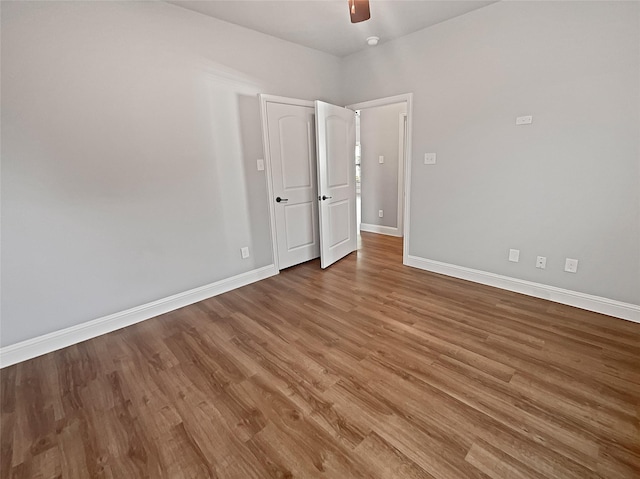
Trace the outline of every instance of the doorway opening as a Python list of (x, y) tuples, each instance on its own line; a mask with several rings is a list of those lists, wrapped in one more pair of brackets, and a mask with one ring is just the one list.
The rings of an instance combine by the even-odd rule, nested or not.
[(359, 231), (402, 237), (407, 241), (406, 200), (408, 183), (407, 183), (410, 153), (411, 94), (363, 102), (348, 107), (356, 111), (356, 150), (355, 154), (357, 186), (357, 198)]

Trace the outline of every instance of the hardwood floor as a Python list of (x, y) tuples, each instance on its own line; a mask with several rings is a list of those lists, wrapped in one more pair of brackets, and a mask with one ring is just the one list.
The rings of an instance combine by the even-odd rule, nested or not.
[(1, 370), (1, 478), (13, 478), (315, 478), (622, 478), (640, 478), (640, 325), (402, 266), (400, 239), (363, 233), (361, 250), (322, 272), (318, 260), (286, 270), (278, 276), (80, 344)]

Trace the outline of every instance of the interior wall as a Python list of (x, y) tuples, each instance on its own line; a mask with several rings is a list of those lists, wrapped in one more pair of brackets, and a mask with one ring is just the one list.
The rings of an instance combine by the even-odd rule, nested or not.
[[(1, 2), (1, 136), (2, 294), (0, 347), (101, 317), (272, 263), (264, 172), (256, 171), (255, 160), (263, 157), (257, 92), (344, 104), (414, 92), (410, 254), (640, 305), (640, 5), (636, 2), (501, 2), (341, 60), (337, 58), (161, 2)], [(564, 257), (579, 258), (578, 275), (562, 272)], [(515, 116), (533, 114), (533, 125), (515, 128)], [(431, 167), (421, 164), (424, 152), (437, 152), (439, 162)], [(522, 250), (519, 264), (506, 261), (509, 247)], [(547, 255), (547, 270), (534, 269), (535, 255)], [(239, 247), (250, 246), (251, 258), (242, 261)]]
[[(500, 2), (343, 59), (343, 95), (348, 104), (413, 91), (413, 156), (411, 162), (409, 254), (415, 256), (640, 305), (640, 4), (636, 2)], [(566, 257), (579, 259), (577, 274), (563, 272)], [(515, 127), (515, 118), (532, 114), (533, 124)], [(426, 152), (437, 152), (436, 165), (422, 164)], [(520, 262), (508, 262), (509, 248), (520, 249)], [(537, 255), (547, 256), (547, 268), (535, 269)]]
[[(398, 212), (398, 175), (400, 136), (400, 113), (406, 113), (406, 102), (363, 109), (360, 112), (361, 171), (361, 221), (366, 224), (398, 228), (397, 216)], [(383, 163), (378, 162), (380, 156), (384, 156)], [(379, 210), (383, 210), (383, 217), (379, 218)]]
[[(1, 2), (2, 241), (2, 266), (1, 347), (118, 312), (273, 263), (264, 171), (257, 171), (256, 159), (263, 158), (258, 93), (339, 102), (339, 59), (328, 55), (161, 2)], [(240, 247), (250, 246), (251, 258), (241, 260)]]

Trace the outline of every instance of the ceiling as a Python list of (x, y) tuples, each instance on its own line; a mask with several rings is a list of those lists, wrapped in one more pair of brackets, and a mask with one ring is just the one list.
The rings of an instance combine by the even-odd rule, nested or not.
[(370, 36), (379, 36), (381, 43), (394, 39), (474, 10), (495, 2), (497, 0), (446, 0), (442, 1), (424, 0), (370, 0), (371, 20), (356, 24), (350, 24), (348, 0), (174, 0), (169, 3), (302, 45), (342, 57), (367, 48), (366, 38)]

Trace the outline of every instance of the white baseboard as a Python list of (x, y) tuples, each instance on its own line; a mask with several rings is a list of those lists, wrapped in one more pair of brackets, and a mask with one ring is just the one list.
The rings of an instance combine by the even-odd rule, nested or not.
[(640, 305), (626, 303), (606, 298), (573, 291), (519, 279), (436, 261), (409, 255), (405, 259), (404, 264), (413, 267), (466, 280), (515, 292), (608, 315), (627, 320), (640, 323)]
[(154, 317), (255, 282), (279, 273), (273, 264), (203, 286), (123, 311), (11, 345), (0, 348), (0, 369), (92, 338), (93, 338)]
[(398, 228), (385, 226), (361, 223), (360, 226), (360, 231), (368, 232), (386, 235), (393, 236), (401, 237), (402, 235)]

